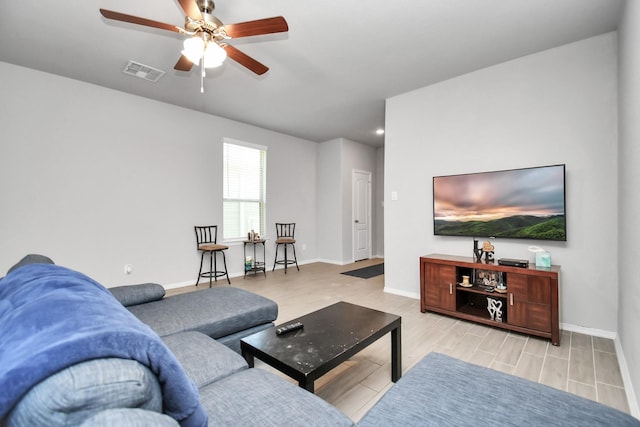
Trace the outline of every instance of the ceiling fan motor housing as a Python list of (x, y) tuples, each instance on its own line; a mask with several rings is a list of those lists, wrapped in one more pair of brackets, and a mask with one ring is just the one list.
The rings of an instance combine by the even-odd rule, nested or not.
[(217, 41), (222, 41), (225, 37), (223, 30), (224, 24), (212, 14), (215, 7), (214, 2), (210, 0), (198, 0), (198, 6), (202, 15), (203, 20), (195, 20), (186, 15), (185, 20), (185, 29), (190, 32), (195, 33), (200, 37), (207, 41), (213, 39)]

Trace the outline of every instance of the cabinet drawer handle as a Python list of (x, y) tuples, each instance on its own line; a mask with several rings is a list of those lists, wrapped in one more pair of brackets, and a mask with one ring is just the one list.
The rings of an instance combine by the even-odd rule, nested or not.
[(510, 305), (513, 306), (514, 304), (513, 293), (510, 293)]
[(453, 292), (452, 290), (453, 288), (452, 283), (449, 284), (449, 288), (450, 296)]

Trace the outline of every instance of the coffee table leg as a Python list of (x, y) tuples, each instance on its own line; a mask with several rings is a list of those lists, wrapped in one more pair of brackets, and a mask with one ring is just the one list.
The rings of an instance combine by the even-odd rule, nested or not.
[(241, 355), (243, 356), (249, 367), (249, 368), (253, 368), (254, 366), (254, 358), (253, 354), (247, 351), (243, 348), (241, 350)]
[(402, 366), (401, 343), (401, 325), (391, 331), (391, 342), (392, 346), (391, 353), (391, 367), (392, 371), (391, 373), (393, 382), (397, 382), (400, 378), (402, 374)]
[(299, 386), (312, 393), (314, 393), (314, 381), (312, 380), (310, 381), (306, 379), (304, 379), (299, 381)]

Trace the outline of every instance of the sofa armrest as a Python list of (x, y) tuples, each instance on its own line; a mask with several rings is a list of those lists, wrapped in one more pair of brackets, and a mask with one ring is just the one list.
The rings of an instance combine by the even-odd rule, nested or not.
[(128, 285), (109, 288), (108, 289), (113, 295), (123, 306), (127, 307), (160, 300), (165, 296), (165, 290), (161, 285), (153, 283), (143, 283), (145, 284)]

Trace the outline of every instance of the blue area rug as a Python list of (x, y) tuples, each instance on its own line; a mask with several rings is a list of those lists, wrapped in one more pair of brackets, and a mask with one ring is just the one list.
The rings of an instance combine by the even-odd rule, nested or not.
[(380, 263), (382, 264), (378, 264), (362, 268), (341, 273), (347, 275), (365, 279), (367, 279), (378, 276), (384, 274), (384, 263)]

